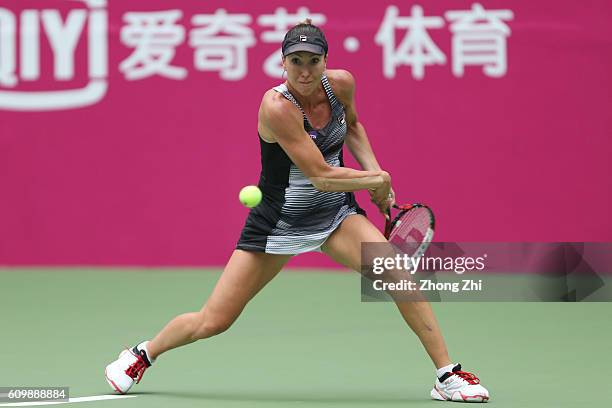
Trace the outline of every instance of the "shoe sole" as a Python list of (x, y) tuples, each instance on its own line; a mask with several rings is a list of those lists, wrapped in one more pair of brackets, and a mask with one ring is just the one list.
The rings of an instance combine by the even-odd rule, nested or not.
[(484, 403), (488, 402), (489, 398), (488, 396), (480, 395), (475, 395), (471, 396), (460, 393), (462, 400), (455, 400), (448, 398), (444, 397), (440, 391), (435, 386), (431, 391), (431, 395), (432, 399), (440, 401), (462, 402), (469, 403)]

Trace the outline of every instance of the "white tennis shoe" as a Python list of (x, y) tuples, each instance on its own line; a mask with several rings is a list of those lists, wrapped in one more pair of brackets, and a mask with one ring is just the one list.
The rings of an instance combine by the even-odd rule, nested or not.
[(489, 399), (489, 391), (481, 385), (479, 379), (472, 373), (461, 371), (461, 365), (457, 364), (451, 371), (446, 373), (441, 377), (435, 381), (434, 387), (431, 391), (431, 397), (436, 400), (448, 401), (471, 402), (487, 402)]
[(151, 362), (148, 357), (146, 351), (146, 344), (149, 342), (144, 342), (130, 349), (126, 349), (121, 352), (118, 359), (108, 365), (105, 370), (105, 377), (110, 386), (116, 391), (122, 394), (126, 394), (135, 383), (139, 383), (146, 369), (151, 366)]

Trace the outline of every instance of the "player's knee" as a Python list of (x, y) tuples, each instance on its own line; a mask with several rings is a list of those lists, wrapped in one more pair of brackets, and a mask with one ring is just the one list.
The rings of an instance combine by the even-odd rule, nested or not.
[(235, 319), (231, 317), (225, 316), (212, 315), (208, 313), (203, 313), (194, 336), (197, 339), (203, 339), (214, 336), (218, 335), (228, 330), (232, 325)]

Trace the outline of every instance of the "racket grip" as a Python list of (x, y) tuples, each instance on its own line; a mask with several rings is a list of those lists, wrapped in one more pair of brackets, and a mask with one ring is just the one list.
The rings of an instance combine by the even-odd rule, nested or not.
[(387, 238), (388, 239), (390, 234), (392, 225), (391, 212), (390, 208), (387, 208), (386, 213), (385, 225), (384, 234), (385, 238)]

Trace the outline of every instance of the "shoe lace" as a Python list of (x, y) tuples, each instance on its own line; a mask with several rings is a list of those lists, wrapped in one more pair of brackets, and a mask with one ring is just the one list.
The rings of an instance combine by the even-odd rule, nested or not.
[(133, 353), (132, 351), (128, 349), (129, 352), (136, 357), (137, 360), (133, 363), (126, 369), (125, 373), (133, 379), (136, 379), (136, 383), (139, 383), (144, 373), (148, 367), (143, 357), (138, 354)]
[(453, 371), (453, 374), (458, 376), (466, 381), (470, 384), (479, 384), (480, 382), (479, 378), (475, 375), (471, 373), (459, 370), (455, 371)]

